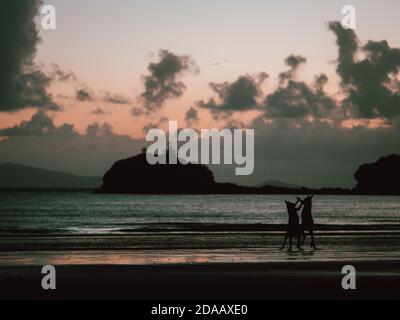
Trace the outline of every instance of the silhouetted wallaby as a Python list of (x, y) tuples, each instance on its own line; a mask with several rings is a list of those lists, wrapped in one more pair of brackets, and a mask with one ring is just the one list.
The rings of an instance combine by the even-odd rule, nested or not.
[(289, 247), (288, 251), (292, 251), (293, 238), (297, 238), (297, 248), (301, 250), (303, 250), (300, 245), (301, 235), (300, 224), (298, 215), (298, 211), (302, 208), (302, 204), (298, 207), (297, 208), (298, 203), (302, 203), (300, 201), (295, 202), (297, 203), (292, 203), (286, 200), (286, 204), (289, 217), (289, 220), (285, 237), (283, 245), (280, 250), (280, 251), (284, 249), (286, 245), (288, 238), (289, 240)]
[(311, 238), (311, 246), (314, 250), (318, 250), (315, 244), (314, 233), (315, 224), (314, 221), (312, 213), (313, 200), (313, 196), (309, 196), (303, 200), (299, 199), (297, 200), (301, 202), (303, 206), (301, 228), (301, 232), (302, 238), (301, 245), (303, 245), (306, 239), (306, 234), (307, 230), (310, 234)]

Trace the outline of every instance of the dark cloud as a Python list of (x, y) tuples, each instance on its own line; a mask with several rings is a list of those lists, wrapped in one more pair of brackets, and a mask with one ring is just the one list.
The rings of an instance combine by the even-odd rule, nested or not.
[(269, 77), (269, 75), (265, 72), (261, 72), (257, 74), (253, 78), (257, 80), (259, 85), (262, 85)]
[(108, 112), (103, 109), (99, 107), (100, 108), (95, 109), (97, 110), (92, 111), (92, 114), (95, 115), (102, 116), (107, 115), (111, 115), (111, 112)]
[(290, 71), (284, 72), (279, 75), (280, 81), (282, 85), (285, 81), (294, 79), (299, 68), (299, 67), (307, 62), (307, 59), (299, 55), (290, 55), (287, 59), (286, 57), (285, 63), (290, 67)]
[(185, 117), (185, 119), (186, 123), (190, 126), (196, 123), (198, 123), (199, 119), (198, 110), (193, 107), (192, 107), (186, 112)]
[(135, 117), (139, 117), (145, 115), (146, 113), (147, 112), (143, 109), (139, 107), (133, 107), (131, 110), (131, 114)]
[(86, 88), (81, 88), (76, 90), (76, 99), (77, 101), (86, 102), (91, 102), (95, 101), (94, 95), (93, 94), (90, 89)]
[(150, 130), (154, 129), (158, 129), (160, 128), (169, 121), (169, 118), (162, 116), (155, 122), (153, 122), (149, 123), (142, 128), (142, 130), (146, 135)]
[(324, 86), (328, 80), (325, 74), (316, 78), (315, 88), (309, 87), (306, 83), (289, 80), (286, 86), (281, 87), (267, 97), (265, 101), (265, 116), (268, 118), (304, 118), (311, 115), (314, 118), (326, 118), (337, 106), (336, 101), (325, 93)]
[[(329, 25), (330, 30), (334, 32), (337, 38), (337, 44), (339, 48), (339, 54), (337, 72), (342, 81), (342, 86), (347, 94), (347, 99), (344, 100), (343, 105), (348, 112), (354, 117), (371, 119), (376, 118), (384, 118), (389, 119), (400, 115), (400, 94), (399, 83), (400, 59), (400, 49), (396, 48), (391, 48), (387, 41), (368, 41), (366, 45), (360, 46), (354, 30), (345, 30), (339, 22), (331, 22)], [(356, 58), (358, 53), (363, 53), (364, 58), (360, 59)]]
[(145, 89), (141, 96), (142, 99), (147, 112), (152, 112), (158, 110), (167, 100), (180, 97), (184, 94), (186, 87), (184, 83), (178, 80), (184, 73), (192, 71), (196, 72), (197, 68), (194, 60), (189, 56), (179, 56), (166, 50), (161, 50), (159, 53), (159, 62), (150, 64), (148, 70), (150, 74), (143, 77)]
[(339, 51), (337, 73), (341, 76), (342, 82), (345, 86), (351, 83), (351, 76), (349, 73), (349, 71), (352, 67), (355, 61), (355, 56), (358, 50), (359, 46), (359, 41), (354, 30), (349, 29), (347, 30), (343, 28), (340, 22), (329, 22), (329, 29), (334, 32), (337, 38), (336, 44), (337, 44)]
[(51, 82), (51, 78), (41, 71), (41, 69), (33, 62), (36, 55), (37, 45), (40, 40), (35, 20), (41, 1), (37, 0), (2, 0), (0, 3), (0, 40), (1, 44), (0, 55), (0, 112), (10, 112), (27, 108), (33, 107), (51, 110), (59, 110), (62, 108), (54, 102), (51, 95), (46, 92)]
[(76, 136), (77, 132), (74, 130), (74, 126), (70, 124), (65, 124), (59, 127), (56, 127), (52, 119), (43, 111), (39, 111), (28, 121), (24, 121), (17, 125), (16, 126), (0, 130), (0, 136), (7, 137), (34, 136), (50, 136), (71, 137)]
[[(108, 91), (102, 91), (98, 94), (93, 93), (93, 92), (84, 82), (80, 81), (76, 75), (73, 71), (65, 71), (58, 65), (54, 63), (51, 66), (51, 70), (49, 74), (50, 79), (63, 83), (70, 81), (77, 84), (77, 87), (75, 95), (75, 99), (79, 101), (100, 101), (106, 103), (118, 105), (127, 105), (132, 103), (131, 99), (125, 96), (120, 94), (116, 94)], [(69, 97), (63, 96), (60, 98), (67, 98)]]
[(155, 129), (159, 129), (159, 124), (157, 123), (150, 123), (146, 125), (142, 128), (143, 133), (147, 134), (150, 130)]
[(116, 104), (125, 105), (130, 104), (133, 102), (129, 98), (119, 94), (114, 94), (107, 91), (106, 90), (103, 94), (102, 101), (108, 103), (112, 104)]
[(240, 129), (246, 129), (246, 127), (247, 127), (245, 123), (237, 119), (228, 119), (227, 123), (226, 124), (226, 128), (231, 129), (229, 130)]
[(266, 97), (264, 104), (266, 118), (288, 118), (292, 119), (299, 118), (304, 118), (308, 116), (315, 118), (323, 118), (329, 115), (329, 113), (337, 107), (336, 101), (327, 95), (324, 88), (328, 81), (328, 77), (324, 74), (315, 77), (315, 83), (313, 88), (304, 82), (300, 82), (295, 80), (298, 68), (307, 61), (303, 56), (290, 55), (285, 61), (291, 70), (280, 74), (280, 87), (275, 91)]
[(54, 63), (50, 65), (52, 69), (50, 73), (50, 77), (52, 80), (64, 83), (69, 81), (76, 82), (77, 80), (77, 78), (74, 72), (70, 71), (65, 71), (58, 65)]
[(213, 98), (206, 102), (202, 101), (198, 102), (199, 107), (208, 109), (217, 114), (223, 112), (247, 111), (258, 108), (257, 100), (262, 94), (261, 85), (268, 76), (265, 72), (255, 76), (246, 75), (241, 76), (233, 83), (226, 82), (221, 84), (211, 83), (210, 86), (213, 91), (218, 95), (218, 102)]
[(327, 75), (325, 74), (320, 74), (322, 75), (317, 75), (315, 78), (315, 85), (318, 90), (323, 90), (325, 85), (328, 83), (329, 79)]
[(235, 82), (219, 84), (211, 83), (210, 85), (213, 90), (218, 96), (218, 101), (213, 98), (206, 102), (202, 101), (198, 102), (198, 107), (209, 109), (215, 120), (221, 120), (232, 121), (232, 113), (238, 111), (257, 110), (264, 111), (266, 117), (271, 119), (280, 118), (292, 118), (301, 119), (310, 116), (314, 118), (326, 118), (337, 106), (337, 102), (325, 92), (324, 88), (328, 81), (328, 77), (324, 74), (316, 76), (313, 86), (307, 84), (296, 80), (298, 69), (307, 62), (306, 58), (299, 55), (291, 55), (284, 61), (290, 69), (279, 75), (280, 84), (277, 90), (276, 90), (265, 98), (263, 103), (258, 102), (262, 95), (261, 85), (269, 76), (265, 73), (261, 73), (255, 76), (248, 75), (239, 77)]
[(102, 91), (96, 95), (86, 84), (81, 84), (81, 86), (76, 89), (75, 98), (76, 100), (84, 102), (85, 101), (93, 102), (96, 101), (100, 101), (106, 103), (117, 105), (127, 105), (133, 103), (129, 98), (119, 94), (115, 94), (108, 91)]
[(233, 112), (259, 108), (265, 110), (265, 117), (273, 119), (279, 118), (300, 119), (307, 117), (320, 118), (329, 118), (333, 121), (340, 121), (348, 118), (358, 118), (371, 119), (382, 118), (390, 122), (395, 118), (400, 117), (400, 49), (391, 47), (387, 41), (368, 41), (365, 45), (361, 45), (354, 30), (345, 30), (339, 22), (331, 22), (328, 27), (336, 34), (339, 53), (337, 72), (341, 79), (341, 91), (338, 96), (347, 96), (343, 101), (339, 101), (328, 95), (324, 88), (329, 79), (323, 74), (315, 77), (315, 83), (311, 85), (297, 80), (298, 69), (307, 62), (306, 58), (298, 55), (291, 55), (285, 61), (289, 69), (279, 75), (280, 83), (278, 89), (266, 97), (263, 104), (257, 105), (260, 91), (257, 83), (253, 77), (240, 77), (235, 83), (211, 84), (212, 89), (217, 93), (219, 102), (213, 98), (206, 102), (201, 101), (198, 105), (211, 111), (215, 119), (219, 120), (224, 119), (229, 121)]
[(160, 118), (158, 123), (161, 125), (166, 123), (169, 122), (170, 119), (168, 117), (164, 116)]
[(95, 123), (88, 125), (86, 131), (86, 136), (90, 138), (101, 136), (112, 136), (113, 134), (113, 129), (111, 125), (107, 123), (101, 124), (100, 124), (96, 122)]

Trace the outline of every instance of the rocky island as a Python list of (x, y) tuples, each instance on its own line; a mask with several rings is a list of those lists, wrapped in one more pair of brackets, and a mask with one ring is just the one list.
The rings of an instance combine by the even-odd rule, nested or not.
[(190, 164), (184, 165), (179, 163), (172, 165), (151, 165), (147, 162), (145, 149), (141, 154), (124, 160), (117, 161), (105, 175), (103, 179), (103, 185), (95, 192), (114, 194), (283, 194), (298, 195), (303, 194), (336, 195), (400, 195), (400, 155), (394, 155), (382, 158), (374, 164), (367, 164), (360, 166), (354, 176), (358, 183), (355, 189), (335, 188), (327, 188), (315, 189), (302, 187), (268, 186), (250, 187), (229, 183), (216, 183), (213, 173), (207, 166), (198, 164)]

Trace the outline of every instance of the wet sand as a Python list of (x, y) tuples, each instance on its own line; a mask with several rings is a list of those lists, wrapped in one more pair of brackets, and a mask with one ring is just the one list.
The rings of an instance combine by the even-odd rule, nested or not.
[(341, 287), (342, 276), (340, 272), (343, 264), (335, 262), (303, 263), (221, 264), (133, 266), (103, 265), (91, 266), (83, 265), (57, 266), (57, 291), (42, 291), (40, 267), (0, 267), (1, 299), (100, 299), (183, 300), (217, 300), (312, 299), (399, 299), (400, 262), (358, 262), (354, 264), (357, 270), (357, 291), (344, 291)]
[[(181, 234), (160, 233), (131, 235), (63, 237), (48, 236), (26, 237), (3, 237), (0, 242), (0, 299), (22, 298), (29, 299), (163, 299), (318, 299), (400, 299), (400, 233), (393, 231), (387, 232), (370, 230), (365, 232), (320, 232), (317, 237), (321, 251), (312, 251), (306, 244), (304, 252), (295, 251), (291, 253), (278, 251), (283, 236), (282, 232), (208, 232)], [(46, 292), (41, 289), (41, 267), (48, 264), (57, 266), (57, 291)], [(343, 265), (355, 265), (357, 272), (357, 291), (344, 291), (341, 286)]]

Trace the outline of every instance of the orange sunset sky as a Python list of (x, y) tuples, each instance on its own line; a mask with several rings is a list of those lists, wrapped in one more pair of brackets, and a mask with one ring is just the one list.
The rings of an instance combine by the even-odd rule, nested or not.
[[(73, 71), (79, 83), (55, 83), (49, 88), (56, 102), (64, 107), (63, 112), (49, 112), (56, 124), (71, 123), (82, 133), (90, 122), (109, 122), (116, 133), (128, 134), (134, 137), (143, 137), (143, 127), (163, 117), (177, 121), (185, 127), (184, 113), (199, 100), (206, 100), (215, 95), (209, 86), (210, 82), (220, 83), (234, 81), (241, 75), (265, 72), (271, 76), (262, 86), (265, 96), (278, 87), (278, 74), (288, 69), (283, 60), (291, 54), (299, 54), (307, 58), (307, 64), (301, 68), (298, 78), (311, 83), (315, 74), (326, 73), (331, 79), (326, 90), (333, 95), (338, 94), (338, 78), (335, 73), (337, 54), (334, 37), (326, 27), (328, 21), (341, 19), (342, 1), (276, 1), (203, 1), (197, 3), (190, 1), (116, 1), (96, 0), (73, 1), (52, 0), (44, 3), (56, 5), (57, 13), (57, 29), (49, 31), (40, 30), (41, 42), (38, 46), (36, 61), (49, 69), (53, 62), (66, 71)], [(141, 105), (138, 98), (143, 90), (142, 76), (148, 73), (147, 67), (152, 62), (157, 62), (159, 49), (166, 49), (178, 55), (189, 55), (194, 58), (200, 73), (185, 73), (181, 79), (188, 88), (182, 97), (170, 100), (155, 114), (138, 117), (131, 116), (130, 108)], [(357, 34), (362, 41), (373, 39), (386, 39), (394, 46), (399, 46), (399, 20), (396, 16), (400, 8), (399, 1), (353, 1), (358, 13)], [(115, 105), (100, 101), (82, 102), (75, 99), (75, 90), (82, 85), (89, 88), (96, 96), (105, 90), (128, 98), (132, 101), (125, 105)], [(0, 113), (0, 128), (6, 128), (31, 118), (36, 109), (27, 109), (13, 113)], [(196, 127), (222, 127), (222, 123), (214, 121), (207, 110), (201, 110), (199, 115), (200, 121)], [(248, 124), (259, 113), (254, 111), (233, 115)], [(99, 107), (108, 114), (99, 116), (91, 113)]]
[[(207, 128), (244, 127), (256, 129), (256, 172), (239, 183), (254, 184), (270, 179), (311, 186), (329, 185), (352, 186), (354, 169), (361, 163), (398, 150), (400, 107), (400, 18), (400, 2), (396, 0), (355, 0), (351, 3), (356, 9), (356, 30), (344, 30), (341, 25), (343, 1), (245, 0), (195, 1), (173, 0), (113, 0), (36, 0), (24, 2), (25, 8), (8, 1), (2, 3), (0, 69), (5, 70), (0, 77), (0, 162), (13, 162), (86, 175), (102, 175), (115, 160), (131, 155), (141, 149), (147, 128), (156, 127), (166, 128), (168, 120), (177, 120), (180, 127)], [(41, 29), (41, 7), (52, 4), (56, 10), (56, 30)], [(237, 177), (222, 170), (215, 175), (219, 181), (236, 181)]]

